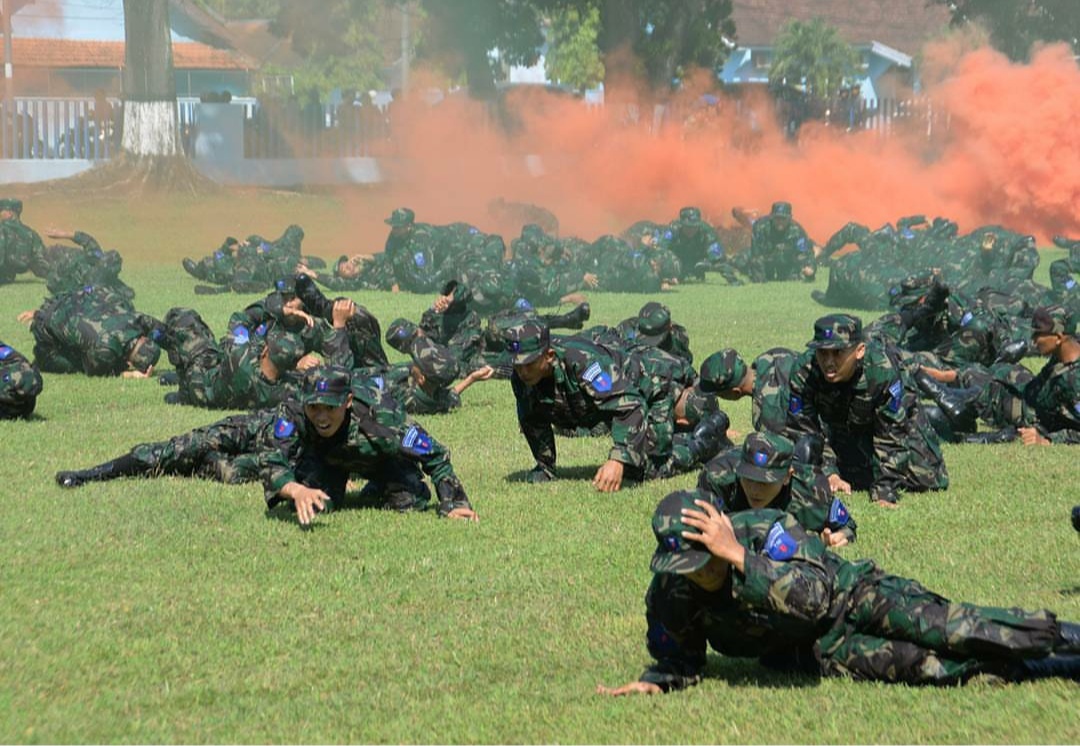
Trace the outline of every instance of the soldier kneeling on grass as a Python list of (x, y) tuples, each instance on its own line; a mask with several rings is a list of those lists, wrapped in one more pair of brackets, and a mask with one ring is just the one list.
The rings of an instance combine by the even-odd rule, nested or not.
[(725, 516), (701, 491), (677, 491), (665, 497), (656, 508), (652, 526), (658, 545), (651, 561), (654, 578), (646, 596), (647, 645), (655, 661), (638, 680), (616, 688), (598, 687), (598, 693), (612, 695), (664, 693), (698, 684), (705, 669), (707, 644), (722, 655), (754, 658), (775, 669), (890, 683), (953, 685), (983, 674), (1012, 681), (1051, 677), (1080, 678), (1080, 625), (1061, 621), (1050, 611), (1027, 611), (951, 602), (914, 581), (883, 572), (872, 560), (848, 561), (827, 550), (821, 541), (804, 530), (793, 516), (774, 510), (749, 510)]

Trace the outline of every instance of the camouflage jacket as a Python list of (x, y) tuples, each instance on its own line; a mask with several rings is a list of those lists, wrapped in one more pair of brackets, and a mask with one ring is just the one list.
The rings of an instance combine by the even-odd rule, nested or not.
[(772, 218), (767, 216), (757, 220), (753, 225), (749, 258), (750, 262), (760, 262), (785, 267), (785, 276), (779, 279), (801, 279), (801, 270), (805, 268), (816, 269), (816, 262), (812, 243), (801, 225), (792, 220), (786, 230), (781, 232), (774, 228)]
[(595, 344), (578, 336), (551, 343), (556, 354), (552, 376), (531, 387), (525, 385), (515, 373), (510, 379), (517, 404), (518, 422), (539, 467), (552, 475), (556, 461), (556, 448), (552, 425), (571, 428), (592, 427), (602, 422), (610, 423), (614, 443), (608, 458), (636, 468), (643, 468), (648, 458), (646, 420), (648, 406), (646, 398), (635, 382), (627, 378), (625, 355), (612, 348)]
[(791, 376), (799, 359), (798, 353), (787, 348), (777, 347), (766, 351), (757, 357), (753, 363), (755, 374), (752, 402), (752, 422), (755, 430), (773, 432), (795, 441), (799, 437), (789, 428), (788, 417), (791, 390), (790, 386)]
[(36, 367), (24, 356), (10, 346), (0, 341), (0, 419), (5, 419), (28, 416), (33, 410), (36, 402), (36, 397), (41, 393), (43, 385), (42, 378)]
[(1042, 435), (1055, 443), (1068, 444), (1080, 444), (1080, 360), (1067, 363), (1051, 359), (1035, 377), (1023, 387), (1024, 401), (1037, 417), (1037, 426)]
[(134, 311), (126, 299), (119, 299), (112, 288), (101, 287), (87, 287), (48, 299), (35, 314), (32, 326), (44, 327), (33, 332), (40, 343), (43, 338), (51, 340), (67, 358), (78, 362), (78, 368), (91, 377), (117, 375), (128, 369), (127, 359), (134, 341), (147, 333), (150, 318)]
[(826, 467), (835, 467), (839, 450), (841, 459), (855, 468), (871, 470), (873, 484), (900, 490), (905, 484), (905, 473), (909, 466), (908, 439), (919, 437), (913, 412), (918, 408), (917, 396), (912, 387), (906, 385), (899, 363), (891, 358), (882, 342), (870, 341), (851, 381), (831, 385), (817, 366), (813, 350), (808, 350), (801, 355), (792, 374), (788, 416), (789, 425), (798, 434), (822, 434), (826, 440)]
[(847, 562), (827, 550), (820, 540), (805, 531), (794, 516), (774, 510), (751, 510), (730, 515), (737, 541), (747, 550), (743, 573), (732, 569), (728, 582), (716, 592), (705, 591), (681, 574), (656, 573), (646, 595), (647, 645), (654, 662), (639, 679), (659, 685), (665, 691), (681, 689), (699, 683), (706, 661), (706, 645), (725, 656), (750, 657), (810, 651), (817, 639), (827, 633), (844, 612), (847, 597), (860, 581), (877, 570), (871, 561)]
[(417, 464), (432, 481), (438, 497), (440, 516), (458, 507), (471, 507), (463, 486), (453, 470), (448, 449), (425, 431), (420, 425), (407, 419), (404, 410), (390, 395), (365, 380), (353, 385), (353, 402), (345, 422), (335, 436), (322, 439), (307, 422), (301, 405), (295, 400), (287, 400), (278, 407), (274, 425), (274, 443), (259, 454), (259, 467), (267, 504), (272, 506), (281, 501), (280, 490), (288, 483), (298, 481), (295, 469), (302, 459), (314, 459), (344, 473), (357, 475), (364, 479), (377, 478), (379, 466), (390, 460), (403, 459)]
[(399, 364), (392, 367), (381, 376), (373, 377), (377, 384), (386, 386), (391, 394), (404, 408), (408, 414), (418, 414), (422, 415), (447, 413), (461, 407), (460, 396), (449, 388), (439, 388), (433, 395), (427, 392), (412, 379), (409, 364)]
[[(821, 471), (796, 465), (791, 480), (767, 508), (792, 514), (804, 528), (820, 535), (827, 528), (832, 532), (845, 535), (850, 543), (856, 540), (857, 525), (849, 510), (838, 497), (834, 496), (828, 485), (828, 480)], [(749, 510), (751, 506), (741, 486), (735, 470), (741, 459), (741, 447), (735, 447), (722, 452), (709, 461), (701, 472), (697, 487), (713, 495), (715, 504), (727, 514)]]
[(392, 235), (388, 239), (385, 251), (392, 269), (395, 281), (402, 291), (420, 293), (433, 293), (441, 286), (441, 276), (435, 265), (435, 256), (438, 240), (433, 228), (416, 223), (407, 237), (396, 237)]
[[(689, 347), (689, 337), (685, 327), (676, 323), (672, 323), (669, 332), (661, 342), (655, 347), (669, 354), (682, 359), (691, 364), (693, 363), (693, 355)], [(638, 316), (625, 319), (616, 326), (615, 330), (628, 346), (643, 344), (639, 340), (639, 333), (637, 328)]]
[(37, 277), (44, 278), (48, 275), (49, 266), (43, 241), (38, 233), (24, 224), (16, 217), (0, 222), (0, 281), (12, 281), (16, 275), (30, 271)]

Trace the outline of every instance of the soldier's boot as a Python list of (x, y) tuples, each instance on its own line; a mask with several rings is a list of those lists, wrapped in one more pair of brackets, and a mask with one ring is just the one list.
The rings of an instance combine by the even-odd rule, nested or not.
[(550, 328), (560, 328), (578, 330), (584, 328), (584, 322), (590, 318), (591, 314), (591, 308), (588, 302), (579, 303), (573, 310), (565, 314), (553, 314), (542, 316)]
[(953, 388), (939, 382), (921, 370), (913, 376), (920, 390), (938, 406), (948, 419), (954, 432), (974, 432), (976, 428), (976, 419), (975, 402), (982, 389), (977, 387), (969, 388)]
[(333, 302), (324, 295), (311, 278), (306, 275), (298, 275), (295, 282), (296, 294), (300, 299), (307, 311), (311, 314), (329, 321), (332, 319)]
[(1055, 235), (1052, 240), (1054, 244), (1061, 248), (1068, 250), (1074, 246), (1080, 244), (1080, 240), (1076, 239), (1071, 239), (1062, 235)]
[(74, 488), (93, 481), (106, 481), (126, 476), (131, 476), (148, 473), (146, 466), (128, 453), (118, 458), (84, 470), (61, 471), (56, 474), (56, 481), (63, 488)]
[(1073, 507), (1071, 517), (1072, 524), (1074, 528), (1077, 532), (1080, 532), (1080, 505), (1078, 505)]
[(182, 261), (183, 268), (192, 276), (200, 280), (207, 281), (207, 275), (205, 267), (200, 264), (195, 262), (189, 258), (184, 258)]
[(936, 433), (942, 441), (952, 443), (958, 443), (963, 441), (963, 435), (956, 433), (948, 419), (942, 411), (937, 405), (924, 405), (923, 408), (928, 420)]
[(1028, 343), (1024, 340), (1017, 340), (1004, 345), (999, 352), (995, 361), (997, 363), (1002, 363), (1017, 364), (1028, 352)]
[(961, 436), (959, 442), (970, 444), (989, 445), (1013, 442), (1019, 435), (1017, 428), (1009, 426), (996, 431), (973, 433)]
[(1080, 655), (1076, 654), (1055, 655), (1042, 658), (1020, 660), (1016, 666), (1017, 680), (1026, 681), (1049, 678), (1062, 678), (1080, 681)]
[(814, 434), (807, 434), (799, 438), (794, 447), (793, 454), (793, 460), (802, 464), (809, 466), (821, 466), (823, 463), (824, 441), (821, 436)]
[(731, 447), (732, 443), (727, 436), (727, 431), (730, 425), (729, 416), (721, 410), (712, 413), (707, 416), (696, 426), (688, 443), (687, 447), (691, 454), (698, 463), (705, 463), (716, 455), (722, 447)]
[(734, 218), (739, 224), (748, 229), (752, 228), (754, 222), (758, 216), (758, 211), (750, 210), (737, 206), (732, 208), (731, 213)]
[(158, 379), (160, 386), (174, 386), (179, 385), (179, 374), (174, 370), (172, 371), (164, 371), (159, 374)]
[(1058, 620), (1059, 627), (1058, 638), (1054, 646), (1054, 652), (1058, 654), (1075, 654), (1080, 655), (1080, 624)]

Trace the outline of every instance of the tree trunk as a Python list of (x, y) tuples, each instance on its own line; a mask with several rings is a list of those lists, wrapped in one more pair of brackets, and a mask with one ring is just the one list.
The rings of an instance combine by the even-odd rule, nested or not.
[(125, 38), (125, 66), (123, 72), (124, 118), (122, 138), (122, 148), (135, 157), (178, 156), (181, 152), (177, 121), (176, 92), (168, 11), (168, 0), (124, 0)]

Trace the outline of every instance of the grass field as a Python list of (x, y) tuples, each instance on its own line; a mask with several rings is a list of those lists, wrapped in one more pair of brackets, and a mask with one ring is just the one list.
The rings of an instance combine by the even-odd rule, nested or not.
[[(190, 479), (122, 480), (62, 492), (53, 473), (110, 459), (137, 442), (160, 439), (215, 419), (220, 413), (166, 406), (157, 382), (47, 375), (34, 422), (0, 422), (0, 600), (0, 742), (905, 742), (1080, 743), (1080, 687), (1060, 680), (1004, 687), (923, 689), (775, 675), (745, 661), (711, 657), (707, 680), (695, 690), (663, 697), (611, 699), (594, 694), (597, 683), (616, 685), (634, 679), (648, 662), (642, 598), (650, 578), (651, 512), (663, 494), (695, 483), (696, 474), (606, 495), (593, 492), (587, 478), (607, 453), (607, 440), (559, 440), (561, 481), (533, 487), (519, 481), (532, 460), (516, 425), (510, 384), (496, 381), (471, 387), (460, 412), (421, 420), (451, 450), (455, 466), (482, 520), (476, 525), (355, 508), (319, 517), (313, 531), (301, 532), (287, 512), (266, 513), (259, 485), (231, 487)], [(896, 512), (873, 508), (863, 492), (850, 500), (861, 534), (844, 556), (869, 557), (952, 598), (997, 605), (1050, 608), (1080, 621), (1080, 544), (1066, 517), (1080, 499), (1076, 449), (1011, 446), (945, 448), (952, 485), (946, 493), (907, 496)], [(178, 259), (210, 253), (226, 235), (277, 234), (293, 221), (309, 229), (305, 249), (327, 255), (381, 243), (385, 234), (357, 237), (341, 200), (326, 196), (226, 194), (203, 200), (146, 200), (136, 205), (94, 199), (28, 201), (24, 219), (40, 231), (50, 226), (84, 229), (125, 255), (124, 279), (137, 290), (136, 307), (160, 317), (171, 305), (194, 305), (219, 333), (229, 313), (257, 296), (195, 296)], [(749, 357), (777, 344), (802, 348), (821, 309), (800, 283), (728, 288), (715, 279), (663, 296), (676, 320), (688, 326), (696, 359), (732, 345)], [(14, 315), (39, 304), (46, 290), (37, 279), (0, 288), (0, 339), (29, 354), (32, 337)], [(397, 314), (417, 318), (430, 298), (369, 292), (355, 297), (386, 323)], [(597, 294), (590, 298), (596, 323), (613, 323), (637, 312), (645, 296)], [(749, 403), (729, 407), (735, 429), (749, 430)]]

